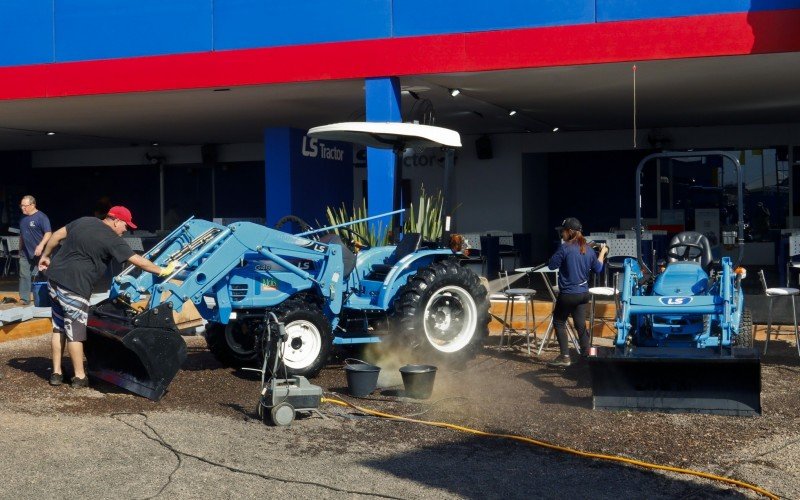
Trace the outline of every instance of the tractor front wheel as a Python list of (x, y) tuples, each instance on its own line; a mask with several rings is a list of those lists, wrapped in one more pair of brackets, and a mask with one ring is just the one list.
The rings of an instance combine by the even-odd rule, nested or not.
[(258, 364), (261, 354), (257, 341), (261, 332), (257, 331), (262, 319), (231, 320), (228, 324), (211, 323), (207, 325), (205, 336), (208, 348), (215, 358), (224, 365), (233, 367), (254, 366)]
[(475, 273), (459, 265), (457, 261), (449, 259), (418, 270), (399, 291), (395, 305), (403, 332), (411, 334), (415, 344), (426, 351), (446, 360), (470, 356), (480, 347), (488, 334), (489, 310), (487, 291)]
[(289, 375), (301, 375), (309, 378), (314, 376), (324, 367), (328, 360), (332, 346), (333, 341), (330, 323), (318, 305), (299, 299), (290, 299), (283, 303), (274, 311), (279, 319), (285, 326), (285, 330), (288, 337), (283, 346), (282, 361), (279, 371), (279, 375), (283, 374), (283, 366)]

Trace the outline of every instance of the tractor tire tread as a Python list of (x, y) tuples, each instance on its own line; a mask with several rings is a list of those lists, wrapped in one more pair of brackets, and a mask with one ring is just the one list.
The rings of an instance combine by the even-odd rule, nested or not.
[(239, 355), (233, 352), (229, 347), (225, 338), (227, 326), (219, 323), (208, 323), (205, 334), (206, 343), (208, 348), (211, 353), (223, 366), (236, 368), (257, 366), (260, 356), (258, 350), (254, 351), (252, 355), (248, 356)]
[(468, 358), (474, 356), (477, 350), (481, 348), (488, 334), (488, 326), (490, 319), (488, 293), (477, 275), (468, 269), (463, 267), (454, 259), (447, 259), (432, 264), (417, 271), (400, 290), (395, 305), (395, 310), (399, 318), (400, 328), (403, 333), (412, 336), (417, 347), (423, 349), (430, 354), (436, 354), (421, 332), (420, 317), (425, 306), (424, 301), (430, 290), (443, 286), (454, 285), (462, 287), (474, 299), (478, 314), (475, 334), (466, 347), (457, 352), (442, 355), (448, 358)]
[(741, 315), (739, 327), (737, 335), (731, 340), (734, 347), (752, 348), (754, 343), (753, 332), (753, 326), (752, 313), (749, 308), (744, 308)]

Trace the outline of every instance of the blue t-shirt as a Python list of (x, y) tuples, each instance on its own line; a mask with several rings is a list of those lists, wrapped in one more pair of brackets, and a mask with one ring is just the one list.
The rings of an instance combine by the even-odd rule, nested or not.
[(559, 269), (558, 281), (559, 293), (570, 294), (588, 293), (588, 281), (590, 269), (600, 274), (604, 266), (598, 259), (593, 249), (587, 245), (584, 254), (580, 254), (580, 245), (571, 243), (563, 243), (551, 258), (547, 266), (552, 270)]
[(38, 211), (31, 215), (22, 217), (20, 221), (21, 252), (29, 259), (34, 258), (35, 248), (42, 240), (46, 232), (51, 232), (51, 227), (49, 219), (42, 211)]

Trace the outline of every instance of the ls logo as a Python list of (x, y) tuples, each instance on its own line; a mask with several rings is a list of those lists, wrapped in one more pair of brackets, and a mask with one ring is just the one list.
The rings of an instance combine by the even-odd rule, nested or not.
[(692, 297), (663, 297), (659, 299), (662, 304), (672, 306), (684, 305), (688, 304), (692, 301)]
[(308, 157), (312, 157), (316, 158), (318, 155), (318, 138), (313, 138), (309, 139), (307, 136), (303, 136), (302, 143), (302, 155)]

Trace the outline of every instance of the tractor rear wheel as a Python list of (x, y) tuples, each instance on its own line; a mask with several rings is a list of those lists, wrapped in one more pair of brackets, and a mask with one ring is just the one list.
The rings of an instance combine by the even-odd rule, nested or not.
[(258, 364), (261, 354), (258, 342), (260, 335), (258, 328), (263, 320), (258, 318), (239, 320), (232, 320), (227, 324), (211, 323), (207, 325), (205, 336), (208, 348), (217, 360), (224, 365), (233, 367), (254, 366)]
[(732, 340), (732, 343), (734, 347), (753, 348), (753, 324), (751, 310), (747, 308), (744, 308), (741, 315), (738, 333)]
[(395, 304), (395, 310), (400, 318), (400, 326), (403, 332), (411, 335), (416, 346), (445, 360), (465, 357), (474, 355), (476, 350), (481, 347), (488, 333), (489, 311), (488, 293), (476, 274), (466, 268), (460, 266), (456, 260), (448, 259), (418, 270), (399, 291)]
[(273, 311), (284, 325), (288, 338), (283, 347), (282, 362), (279, 367), (279, 375), (283, 374), (284, 366), (288, 375), (300, 375), (310, 378), (318, 374), (328, 361), (333, 342), (330, 322), (317, 304), (300, 299), (289, 299), (282, 304)]

